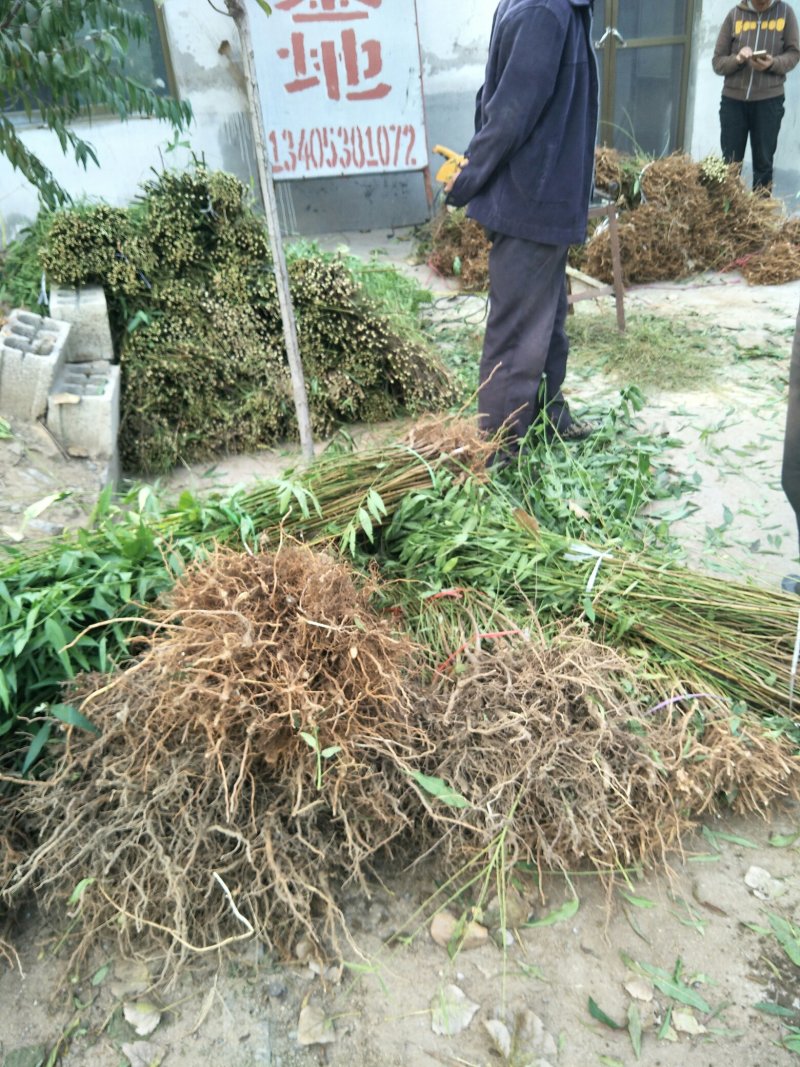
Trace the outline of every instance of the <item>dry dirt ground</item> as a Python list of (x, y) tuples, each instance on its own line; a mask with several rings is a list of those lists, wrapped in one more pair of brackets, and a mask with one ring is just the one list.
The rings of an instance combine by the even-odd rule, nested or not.
[[(797, 923), (800, 916), (800, 808), (773, 811), (767, 821), (734, 819), (710, 823), (668, 872), (619, 872), (611, 892), (590, 875), (547, 879), (540, 894), (527, 892), (522, 910), (541, 925), (524, 928), (504, 951), (491, 942), (451, 958), (430, 938), (427, 899), (436, 889), (430, 869), (383, 872), (388, 890), (377, 886), (370, 902), (355, 894), (346, 912), (353, 938), (324, 981), (304, 959), (281, 965), (252, 944), (231, 961), (206, 957), (169, 989), (149, 990), (148, 960), (118, 960), (110, 940), (79, 968), (69, 968), (69, 916), (18, 915), (14, 935), (19, 958), (0, 968), (0, 1063), (3, 1067), (163, 1065), (167, 1067), (240, 1067), (330, 1064), (370, 1067), (434, 1067), (438, 1065), (537, 1067), (634, 1067), (779, 1067), (799, 1061), (782, 1043), (800, 1021), (800, 969), (779, 943), (780, 920)], [(688, 285), (641, 288), (629, 294), (627, 305), (735, 331), (741, 348), (753, 350), (754, 360), (737, 364), (702, 392), (652, 394), (643, 415), (648, 425), (682, 440), (671, 458), (677, 472), (700, 475), (692, 511), (678, 523), (692, 561), (726, 576), (743, 572), (772, 587), (798, 563), (794, 520), (778, 484), (789, 345), (800, 294), (800, 284), (753, 290), (734, 277), (700, 279)], [(83, 483), (48, 453), (46, 440), (19, 438), (0, 444), (0, 523), (30, 538), (34, 521), (68, 524), (80, 521), (96, 472)], [(201, 468), (177, 472), (172, 487), (236, 483), (274, 472), (294, 458), (286, 452), (222, 460), (207, 478)], [(398, 262), (408, 253), (408, 244), (375, 234), (343, 236), (352, 251), (364, 253), (379, 244)], [(24, 509), (74, 481), (81, 492), (26, 520)], [(455, 985), (475, 1007), (468, 1024), (450, 1036), (434, 1032), (464, 1023), (447, 990)], [(384, 944), (420, 908), (417, 933), (409, 943)], [(314, 1014), (302, 1009), (317, 1009), (322, 1043), (300, 1045)], [(503, 1033), (500, 1018), (517, 1044), (510, 1056), (500, 1055)], [(613, 1029), (590, 1014), (589, 998), (621, 1028)], [(593, 380), (576, 376), (572, 392), (586, 398)], [(448, 290), (424, 268), (414, 268), (425, 284)], [(151, 1004), (134, 1016), (131, 1004)]]
[[(326, 1063), (370, 1067), (433, 1067), (437, 1065), (586, 1067), (595, 1064), (659, 1067), (779, 1067), (797, 1062), (797, 1054), (780, 1047), (786, 1019), (768, 1013), (767, 1006), (800, 1013), (800, 969), (789, 961), (772, 932), (769, 915), (791, 920), (800, 905), (797, 839), (800, 810), (774, 812), (769, 824), (748, 820), (715, 821), (693, 840), (691, 849), (668, 873), (618, 876), (610, 895), (591, 875), (545, 880), (545, 899), (526, 895), (522, 911), (547, 924), (519, 931), (505, 953), (491, 941), (450, 958), (431, 938), (424, 918), (412, 943), (386, 947), (383, 942), (421, 906), (434, 887), (424, 869), (413, 875), (385, 871), (392, 893), (376, 890), (370, 903), (355, 894), (347, 912), (354, 943), (343, 952), (344, 972), (324, 982), (305, 961), (279, 966), (253, 945), (231, 961), (204, 960), (168, 990), (147, 992), (148, 965), (117, 959), (112, 945), (99, 943), (93, 959), (71, 971), (53, 950), (65, 931), (66, 917), (55, 927), (23, 915), (19, 966), (0, 975), (0, 1045), (7, 1067), (37, 1064), (61, 1039), (65, 1067), (165, 1064), (169, 1067), (291, 1067)], [(486, 1022), (506, 1018), (510, 1031), (527, 1011), (542, 1023), (535, 1040), (520, 1041), (526, 1054), (504, 1059), (494, 1049)], [(297, 1041), (303, 1007), (318, 1009), (327, 1043), (302, 1048)], [(458, 1026), (458, 1011), (444, 1009), (453, 985), (475, 1006), (469, 1025), (450, 1036), (433, 1031)], [(149, 1003), (146, 1018), (158, 1023), (149, 1037), (139, 1036), (124, 1016), (133, 1003)], [(674, 970), (680, 967), (681, 997), (702, 996), (709, 1011), (698, 1010), (669, 995)], [(589, 998), (621, 1028), (616, 1031), (590, 1015)], [(641, 1050), (636, 1058), (629, 1019), (642, 1023)], [(655, 985), (645, 972), (661, 969)]]

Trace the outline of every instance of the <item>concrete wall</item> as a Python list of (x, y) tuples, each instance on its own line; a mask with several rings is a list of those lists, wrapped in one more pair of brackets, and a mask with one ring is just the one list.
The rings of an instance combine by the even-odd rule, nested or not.
[[(693, 45), (692, 79), (688, 112), (686, 145), (692, 156), (698, 160), (708, 154), (720, 154), (719, 127), (719, 104), (723, 81), (711, 68), (711, 59), (719, 30), (725, 17), (733, 5), (733, 0), (698, 0)], [(800, 207), (797, 197), (800, 192), (800, 66), (788, 76), (786, 87), (786, 111), (781, 130), (775, 162), (775, 193), (784, 199), (788, 210), (793, 211)], [(751, 172), (748, 151), (745, 173), (749, 180)], [(800, 2), (793, 5), (796, 13), (800, 13)]]
[[(164, 10), (171, 61), (181, 97), (192, 102), (196, 120), (188, 137), (193, 151), (204, 154), (209, 165), (228, 170), (255, 187), (256, 178), (236, 29), (230, 20), (198, 0), (167, 0)], [(441, 141), (463, 149), (471, 132), (474, 94), (481, 82), (491, 20), (496, 0), (418, 0), (427, 112), (431, 144)], [(165, 154), (172, 135), (168, 125), (138, 118), (124, 124), (110, 117), (81, 124), (81, 133), (96, 147), (102, 166), (84, 169), (62, 154), (55, 137), (46, 130), (23, 125), (24, 140), (54, 171), (62, 184), (76, 197), (101, 198), (115, 204), (128, 203), (153, 167), (185, 165), (191, 153), (183, 148)], [(398, 226), (422, 220), (428, 212), (424, 183), (420, 173), (371, 178), (323, 179), (278, 184), (286, 224), (293, 215), (299, 233)], [(8, 238), (37, 214), (37, 193), (0, 157), (0, 221)]]

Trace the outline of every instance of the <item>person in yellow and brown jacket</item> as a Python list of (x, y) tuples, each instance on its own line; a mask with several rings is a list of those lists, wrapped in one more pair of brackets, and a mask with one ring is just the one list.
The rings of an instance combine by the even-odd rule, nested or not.
[(786, 75), (800, 62), (800, 37), (797, 18), (790, 5), (782, 0), (740, 0), (725, 19), (717, 40), (712, 63), (715, 72), (724, 77), (720, 114), (722, 156), (728, 162), (743, 162), (749, 135), (753, 165), (753, 189), (770, 188), (773, 180), (773, 161), (784, 111), (784, 86)]

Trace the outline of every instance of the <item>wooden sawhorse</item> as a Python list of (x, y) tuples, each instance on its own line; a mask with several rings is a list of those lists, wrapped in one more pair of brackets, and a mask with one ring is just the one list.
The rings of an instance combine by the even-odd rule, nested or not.
[(568, 287), (570, 278), (574, 278), (588, 286), (590, 291), (575, 294), (568, 292), (568, 302), (570, 306), (580, 301), (613, 294), (615, 298), (617, 324), (620, 332), (625, 332), (624, 287), (622, 273), (618, 222), (616, 204), (612, 199), (599, 204), (591, 204), (588, 214), (589, 219), (604, 216), (608, 218), (609, 238), (612, 261), (613, 284), (607, 285), (574, 268), (567, 267)]

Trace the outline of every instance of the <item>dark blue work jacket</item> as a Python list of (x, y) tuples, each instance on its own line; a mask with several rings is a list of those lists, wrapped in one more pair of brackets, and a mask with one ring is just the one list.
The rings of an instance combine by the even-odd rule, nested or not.
[(469, 163), (459, 175), (446, 201), (455, 206), (469, 205), (468, 214), (491, 231), (552, 245), (565, 245), (585, 241), (588, 206), (592, 191), (598, 112), (598, 75), (591, 35), (592, 0), (501, 0), (495, 14), (484, 84), (477, 97), (476, 132), (467, 151)]

